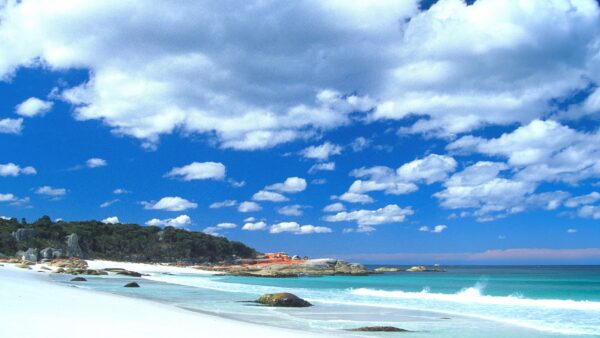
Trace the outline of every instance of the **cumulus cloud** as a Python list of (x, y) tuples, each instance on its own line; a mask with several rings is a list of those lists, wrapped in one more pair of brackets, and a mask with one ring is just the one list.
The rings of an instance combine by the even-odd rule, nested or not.
[(264, 201), (277, 202), (281, 202), (288, 201), (289, 199), (283, 195), (279, 193), (271, 191), (262, 190), (252, 195), (252, 199), (256, 201)]
[(243, 213), (254, 212), (262, 210), (262, 208), (258, 203), (250, 201), (245, 201), (241, 203), (240, 203), (238, 207), (238, 211)]
[(214, 236), (222, 236), (221, 231), (225, 230), (230, 229), (236, 228), (238, 226), (234, 223), (219, 223), (217, 225), (203, 229), (203, 232)]
[(577, 214), (578, 216), (583, 218), (600, 219), (600, 206), (585, 205), (578, 210)]
[(66, 191), (67, 192), (65, 188), (54, 188), (50, 186), (41, 186), (36, 189), (35, 192), (37, 194), (55, 197), (60, 197), (66, 195)]
[(177, 196), (173, 197), (170, 196), (161, 198), (158, 202), (141, 202), (145, 209), (152, 210), (178, 211), (182, 211), (190, 209), (195, 209), (198, 205), (183, 198)]
[(0, 133), (9, 134), (20, 134), (23, 128), (23, 120), (22, 118), (14, 119), (8, 118), (4, 118), (6, 119), (0, 119)]
[(448, 228), (446, 225), (437, 225), (432, 228), (431, 228), (427, 226), (420, 226), (418, 230), (422, 232), (440, 233), (442, 232)]
[(37, 174), (37, 172), (35, 168), (30, 166), (25, 167), (21, 167), (13, 163), (9, 163), (5, 164), (0, 164), (0, 176), (6, 177), (7, 176), (11, 176), (15, 177), (21, 175), (33, 175)]
[(600, 193), (594, 191), (589, 194), (580, 196), (573, 197), (565, 201), (565, 206), (571, 208), (575, 208), (584, 205), (592, 204), (599, 200), (600, 200)]
[(192, 224), (192, 220), (189, 216), (184, 214), (173, 218), (162, 219), (154, 218), (146, 222), (145, 224), (151, 226), (157, 226), (161, 227), (170, 226), (177, 228), (183, 228), (188, 226)]
[(264, 189), (275, 191), (282, 193), (296, 193), (304, 191), (307, 187), (307, 183), (305, 179), (298, 177), (289, 177), (282, 183), (278, 183), (268, 186)]
[(574, 234), (578, 232), (578, 230), (574, 228), (570, 228), (565, 231), (569, 234)]
[(350, 145), (350, 146), (354, 152), (359, 152), (364, 150), (370, 146), (371, 142), (372, 141), (364, 137), (357, 137)]
[(16, 106), (15, 110), (17, 114), (25, 117), (29, 117), (42, 116), (49, 112), (53, 106), (53, 102), (48, 101), (44, 101), (40, 99), (33, 97), (28, 98), (28, 99)]
[(118, 194), (116, 195), (123, 194), (128, 194), (132, 192), (122, 188), (116, 188), (118, 189), (113, 190), (113, 194)]
[(205, 180), (209, 179), (214, 180), (221, 180), (225, 178), (226, 172), (226, 167), (222, 163), (214, 162), (194, 162), (190, 164), (182, 167), (177, 167), (173, 168), (170, 172), (165, 175), (167, 177), (179, 177), (185, 181), (200, 180)]
[(208, 207), (212, 209), (217, 209), (227, 207), (232, 207), (238, 204), (236, 200), (223, 200), (225, 201), (215, 202), (213, 203)]
[(331, 171), (335, 170), (335, 162), (325, 162), (323, 163), (317, 163), (311, 166), (308, 172), (312, 174), (319, 171)]
[(260, 222), (248, 222), (243, 225), (242, 230), (249, 231), (257, 231), (264, 230), (268, 227), (267, 226), (266, 222), (262, 221), (258, 221)]
[(289, 216), (301, 216), (303, 215), (302, 206), (298, 204), (294, 204), (294, 205), (283, 206), (283, 207), (277, 209), (277, 212), (282, 215)]
[(326, 215), (323, 219), (329, 222), (348, 222), (353, 221), (358, 224), (358, 231), (367, 232), (375, 230), (373, 226), (382, 224), (393, 223), (400, 223), (405, 221), (407, 216), (411, 216), (414, 212), (410, 207), (402, 208), (395, 204), (391, 204), (382, 208), (371, 210), (361, 209), (363, 210), (346, 211), (342, 211), (332, 215)]
[(121, 223), (118, 217), (116, 216), (111, 216), (113, 217), (109, 217), (102, 220), (101, 222), (105, 224), (119, 224)]
[(351, 203), (359, 203), (364, 204), (373, 203), (374, 199), (369, 196), (370, 195), (352, 192), (347, 192), (336, 198), (340, 200)]
[(324, 212), (337, 212), (345, 210), (345, 206), (341, 203), (337, 202), (338, 203), (333, 203), (326, 206), (323, 209)]
[(341, 154), (342, 149), (339, 145), (333, 144), (329, 142), (326, 142), (321, 145), (317, 146), (312, 146), (308, 147), (301, 151), (301, 153), (305, 158), (318, 160), (321, 161), (327, 160), (330, 156), (337, 155)]
[(0, 193), (0, 202), (11, 202), (16, 200), (17, 199), (16, 196), (11, 193)]
[(95, 168), (102, 167), (107, 165), (107, 161), (103, 159), (99, 158), (91, 158), (86, 161), (86, 166), (89, 168)]
[(270, 227), (269, 232), (273, 234), (283, 233), (287, 232), (292, 233), (298, 235), (310, 234), (323, 233), (331, 233), (332, 231), (330, 228), (321, 226), (305, 225), (301, 225), (296, 222), (283, 222), (274, 224)]

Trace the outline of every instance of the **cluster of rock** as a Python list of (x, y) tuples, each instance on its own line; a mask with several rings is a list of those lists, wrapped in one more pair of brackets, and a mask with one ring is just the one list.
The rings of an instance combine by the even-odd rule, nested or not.
[(207, 270), (218, 271), (234, 275), (243, 276), (270, 277), (287, 277), (310, 276), (339, 275), (367, 275), (368, 271), (363, 265), (355, 263), (349, 263), (341, 260), (331, 259), (313, 259), (287, 264), (260, 264), (238, 265), (206, 266), (198, 266), (195, 268)]

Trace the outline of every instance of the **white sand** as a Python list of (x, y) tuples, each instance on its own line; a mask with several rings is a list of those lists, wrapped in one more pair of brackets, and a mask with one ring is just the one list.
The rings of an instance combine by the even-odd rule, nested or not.
[(5, 264), (0, 270), (0, 338), (101, 338), (124, 337), (130, 338), (195, 337), (262, 337), (287, 337), (291, 338), (310, 337), (319, 337), (314, 334), (247, 323), (189, 311), (154, 302), (108, 294), (62, 285), (51, 281), (46, 273), (42, 274), (33, 270), (24, 270)]
[(89, 270), (90, 269), (121, 268), (141, 273), (173, 273), (208, 274), (216, 274), (216, 272), (200, 270), (189, 267), (180, 267), (167, 265), (157, 264), (130, 263), (128, 262), (118, 262), (102, 260), (87, 260)]

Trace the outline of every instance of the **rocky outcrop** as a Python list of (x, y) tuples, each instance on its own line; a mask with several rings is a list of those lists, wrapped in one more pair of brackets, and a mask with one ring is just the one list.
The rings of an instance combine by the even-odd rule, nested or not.
[(414, 266), (405, 270), (408, 272), (443, 272), (443, 270), (437, 266), (432, 268), (428, 268), (425, 266)]
[(132, 283), (129, 283), (125, 285), (124, 286), (124, 287), (131, 288), (138, 288), (140, 287), (138, 283), (134, 282), (130, 282)]
[(35, 236), (35, 229), (27, 228), (20, 228), (18, 229), (12, 233), (12, 235), (15, 239), (17, 242), (21, 242)]
[(388, 272), (397, 272), (401, 270), (400, 268), (392, 267), (379, 267), (373, 270), (376, 272), (381, 272), (379, 273)]
[(67, 237), (67, 257), (76, 258), (83, 258), (84, 254), (82, 250), (79, 245), (79, 239), (77, 234), (75, 233), (74, 233), (68, 236)]
[(197, 267), (199, 268), (225, 272), (230, 274), (244, 276), (269, 277), (289, 277), (308, 276), (339, 275), (367, 275), (368, 272), (362, 264), (348, 263), (344, 261), (332, 259), (315, 259), (286, 264), (262, 264), (240, 265), (229, 265), (214, 267)]
[(278, 307), (309, 307), (313, 305), (305, 300), (296, 296), (296, 295), (289, 293), (277, 293), (275, 294), (266, 294), (261, 296), (256, 302), (257, 303), (269, 306)]
[(23, 261), (36, 262), (38, 261), (38, 250), (34, 248), (30, 248), (22, 254), (21, 258)]
[(370, 326), (368, 327), (362, 327), (348, 330), (350, 331), (369, 332), (410, 332), (410, 331), (403, 329), (395, 327), (389, 326)]
[(76, 278), (72, 278), (71, 281), (72, 282), (86, 282), (87, 280), (85, 278), (81, 277), (74, 277)]
[(40, 251), (40, 257), (43, 259), (59, 259), (63, 257), (63, 253), (62, 250), (48, 247)]

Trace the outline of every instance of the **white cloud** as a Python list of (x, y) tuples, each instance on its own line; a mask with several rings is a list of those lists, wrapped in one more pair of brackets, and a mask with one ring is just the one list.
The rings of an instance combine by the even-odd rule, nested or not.
[(323, 211), (326, 212), (337, 212), (345, 210), (345, 206), (341, 203), (337, 202), (328, 205), (323, 208)]
[(173, 168), (170, 172), (165, 175), (167, 177), (181, 177), (184, 181), (201, 180), (211, 179), (214, 180), (221, 180), (225, 178), (226, 172), (226, 167), (222, 163), (214, 162), (194, 162), (190, 164), (182, 167), (177, 167)]
[(0, 193), (0, 202), (11, 202), (16, 200), (16, 196), (10, 193), (6, 194)]
[(311, 166), (308, 172), (312, 174), (318, 171), (331, 171), (335, 170), (335, 162), (325, 162), (323, 163), (317, 163)]
[(295, 205), (291, 205), (285, 206), (282, 207), (277, 209), (277, 212), (282, 215), (289, 216), (300, 216), (304, 215), (302, 210), (303, 206), (296, 204)]
[(600, 219), (600, 206), (585, 205), (578, 210), (577, 215), (580, 217), (585, 218)]
[(264, 230), (267, 228), (267, 224), (263, 221), (258, 221), (260, 222), (248, 222), (243, 225), (242, 230), (249, 231), (257, 231)]
[(209, 234), (215, 236), (222, 236), (221, 231), (229, 229), (232, 229), (237, 227), (237, 225), (233, 223), (220, 223), (215, 226), (204, 228), (203, 231), (204, 233)]
[(28, 98), (28, 99), (16, 106), (16, 113), (21, 116), (28, 117), (42, 116), (49, 112), (53, 106), (53, 102), (46, 101), (33, 97)]
[(107, 161), (103, 159), (99, 158), (91, 158), (86, 161), (86, 166), (89, 168), (95, 168), (102, 167), (107, 165)]
[(568, 228), (566, 232), (570, 234), (574, 234), (578, 232), (578, 230), (574, 228)]
[(4, 119), (0, 119), (0, 133), (9, 134), (20, 134), (23, 128), (23, 120), (22, 118), (14, 119), (6, 118)]
[(213, 209), (217, 209), (227, 207), (232, 207), (238, 204), (236, 200), (225, 200), (220, 202), (215, 202), (210, 205), (209, 208)]
[(13, 163), (9, 163), (5, 164), (0, 164), (0, 176), (6, 177), (7, 176), (11, 176), (15, 177), (21, 174), (26, 175), (33, 175), (37, 174), (37, 172), (35, 168), (30, 166), (25, 167), (21, 168), (21, 167)]
[(237, 227), (238, 226), (234, 223), (230, 223), (226, 222), (227, 223), (220, 223), (216, 225), (217, 228), (224, 229), (232, 229)]
[(355, 221), (358, 225), (358, 231), (368, 232), (374, 230), (373, 226), (383, 224), (404, 222), (407, 216), (412, 215), (414, 212), (410, 207), (402, 208), (395, 204), (391, 204), (375, 210), (364, 210), (366, 209), (351, 211), (349, 212), (345, 211), (339, 212), (333, 215), (326, 215), (323, 219), (329, 222), (344, 222)]
[(48, 186), (42, 186), (38, 188), (35, 191), (36, 194), (58, 197), (66, 195), (66, 189), (62, 188), (55, 188)]
[(116, 203), (120, 202), (120, 200), (118, 199), (115, 199), (111, 200), (104, 202), (100, 205), (100, 208), (106, 208)]
[(262, 201), (281, 202), (288, 201), (289, 199), (283, 195), (279, 193), (270, 191), (262, 190), (252, 195), (252, 199), (256, 201)]
[(358, 203), (365, 204), (372, 203), (375, 201), (369, 195), (352, 192), (347, 192), (338, 197), (338, 199), (343, 201), (351, 203)]
[(445, 225), (437, 225), (432, 228), (430, 228), (427, 226), (421, 226), (418, 230), (422, 232), (440, 233), (447, 229), (448, 227)]
[(298, 235), (310, 234), (323, 233), (330, 233), (333, 231), (327, 227), (308, 225), (301, 225), (296, 222), (280, 222), (282, 223), (273, 224), (270, 228), (269, 232), (273, 234), (288, 232)]
[(249, 201), (245, 201), (241, 203), (240, 203), (238, 207), (238, 211), (244, 213), (250, 212), (254, 212), (262, 210), (262, 207), (257, 203)]
[(301, 192), (305, 190), (307, 186), (306, 180), (302, 178), (298, 177), (289, 177), (282, 183), (277, 183), (266, 187), (265, 190), (271, 190), (283, 193), (296, 193)]
[(177, 228), (183, 228), (188, 226), (192, 224), (192, 220), (189, 216), (184, 214), (174, 218), (160, 219), (155, 218), (148, 221), (144, 224), (151, 226), (157, 226), (161, 227), (170, 226)]
[(337, 155), (341, 154), (342, 149), (339, 145), (333, 144), (329, 142), (326, 142), (321, 145), (317, 146), (312, 146), (308, 147), (301, 151), (301, 154), (306, 158), (318, 160), (322, 161), (327, 160), (330, 156)]
[(113, 190), (113, 194), (128, 194), (132, 192), (122, 188), (116, 188), (118, 189)]
[(198, 205), (183, 198), (179, 197), (172, 197), (168, 196), (170, 197), (165, 197), (161, 198), (158, 202), (141, 202), (145, 209), (155, 210), (178, 211), (182, 211), (190, 209), (195, 209)]
[(457, 164), (455, 160), (451, 157), (442, 155), (431, 154), (424, 158), (415, 160), (404, 164), (395, 171), (389, 167), (379, 166), (368, 168), (362, 168), (351, 171), (351, 175), (362, 179), (356, 180), (350, 187), (348, 193), (362, 194), (374, 191), (383, 191), (387, 194), (407, 194), (418, 190), (416, 183), (422, 182), (429, 184), (441, 181), (447, 178), (449, 173), (455, 171)]
[(584, 205), (586, 205), (594, 203), (599, 200), (600, 200), (600, 193), (594, 191), (589, 194), (575, 197), (569, 199), (565, 202), (565, 206), (571, 208), (575, 208)]
[(109, 217), (102, 220), (101, 222), (105, 224), (117, 224), (121, 223), (118, 217), (116, 216), (111, 216), (113, 217)]
[(368, 139), (364, 137), (357, 137), (350, 145), (353, 151), (355, 152), (359, 152), (364, 150), (369, 147), (370, 143), (371, 145), (371, 140)]

